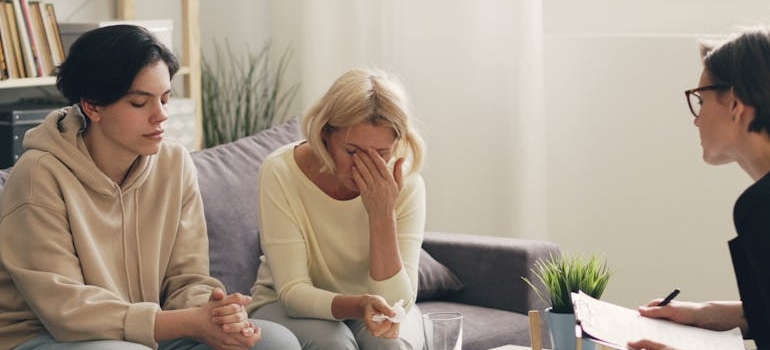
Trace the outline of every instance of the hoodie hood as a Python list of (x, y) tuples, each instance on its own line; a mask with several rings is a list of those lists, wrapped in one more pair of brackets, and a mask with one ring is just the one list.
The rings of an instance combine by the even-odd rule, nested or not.
[[(51, 112), (40, 125), (28, 130), (22, 142), (26, 151), (35, 150), (50, 154), (72, 171), (83, 184), (96, 192), (110, 196), (119, 195), (121, 191), (120, 186), (115, 183), (103, 172), (96, 165), (90, 155), (82, 137), (82, 132), (87, 128), (85, 118), (78, 105), (74, 105)], [(124, 184), (124, 192), (141, 184), (147, 177), (153, 161), (153, 156), (140, 156), (131, 168)]]

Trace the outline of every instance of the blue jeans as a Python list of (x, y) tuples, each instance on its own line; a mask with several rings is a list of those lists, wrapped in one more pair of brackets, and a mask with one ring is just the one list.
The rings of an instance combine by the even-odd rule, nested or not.
[[(141, 344), (116, 340), (97, 340), (74, 342), (58, 342), (49, 335), (34, 338), (13, 349), (16, 350), (112, 350), (116, 349), (127, 350), (151, 350), (151, 348)], [(300, 350), (300, 346), (295, 336), (286, 328), (276, 323), (262, 320), (255, 320), (251, 322), (262, 329), (262, 339), (250, 350)], [(209, 346), (197, 340), (189, 338), (183, 338), (159, 343), (159, 350), (211, 350)]]

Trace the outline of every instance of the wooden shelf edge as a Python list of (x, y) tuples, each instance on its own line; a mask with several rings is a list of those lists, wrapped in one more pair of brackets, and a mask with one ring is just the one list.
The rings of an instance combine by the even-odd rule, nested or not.
[[(52, 86), (56, 84), (56, 76), (49, 76), (47, 77), (24, 78), (12, 79), (0, 80), (0, 89), (15, 88), (37, 87), (42, 86)], [(189, 75), (191, 71), (189, 67), (185, 66), (181, 66), (177, 74), (180, 75)]]
[(25, 78), (13, 79), (8, 79), (0, 81), (0, 89), (7, 88), (22, 88), (26, 87), (47, 86), (51, 86), (56, 84), (56, 77), (52, 76), (46, 77)]

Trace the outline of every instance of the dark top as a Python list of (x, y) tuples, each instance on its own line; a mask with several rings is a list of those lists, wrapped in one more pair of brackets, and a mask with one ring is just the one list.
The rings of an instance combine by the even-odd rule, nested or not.
[(748, 338), (753, 338), (758, 348), (763, 349), (770, 349), (770, 173), (746, 189), (736, 202), (733, 213), (735, 226), (738, 236), (729, 242), (731, 256), (745, 315), (749, 328)]

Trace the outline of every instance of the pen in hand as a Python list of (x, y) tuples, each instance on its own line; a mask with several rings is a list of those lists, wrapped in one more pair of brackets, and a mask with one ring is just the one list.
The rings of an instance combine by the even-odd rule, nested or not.
[(677, 288), (675, 288), (672, 292), (663, 299), (658, 305), (659, 306), (664, 306), (670, 303), (680, 292), (681, 291)]

